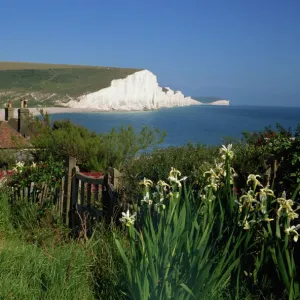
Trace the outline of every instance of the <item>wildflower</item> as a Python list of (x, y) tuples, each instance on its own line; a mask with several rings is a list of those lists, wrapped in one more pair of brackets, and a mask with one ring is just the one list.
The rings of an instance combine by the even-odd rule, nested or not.
[(266, 187), (265, 188), (261, 188), (260, 191), (255, 195), (259, 195), (259, 196), (261, 203), (260, 209), (263, 214), (266, 214), (267, 212), (267, 198), (268, 196), (275, 197), (273, 190), (270, 189)]
[(149, 192), (147, 192), (142, 201), (141, 199), (141, 202), (143, 202), (149, 205), (150, 207), (153, 203), (154, 202), (150, 199)]
[(277, 202), (278, 202), (280, 206), (277, 212), (277, 213), (280, 218), (282, 210), (285, 210), (287, 214), (289, 214), (295, 211), (293, 210), (292, 206), (294, 205), (294, 203), (291, 199), (287, 200), (286, 198), (277, 198)]
[(241, 213), (243, 208), (243, 205), (239, 202), (236, 200), (234, 202), (239, 205), (239, 213)]
[(133, 213), (131, 216), (129, 211), (128, 209), (126, 213), (122, 212), (122, 218), (119, 219), (122, 223), (128, 227), (132, 226), (132, 224), (133, 226), (135, 221), (136, 215), (136, 213)]
[(217, 191), (218, 187), (218, 184), (217, 184), (213, 182), (212, 183), (204, 187), (206, 188), (204, 188), (206, 192), (209, 188), (210, 188), (215, 191)]
[(172, 167), (170, 172), (169, 175), (168, 179), (170, 182), (174, 182), (175, 183), (180, 187), (182, 186), (181, 181), (185, 181), (187, 178), (186, 176), (180, 179), (178, 179), (178, 176), (181, 176), (181, 172)]
[(158, 186), (159, 186), (163, 188), (165, 190), (171, 186), (162, 180), (160, 180), (157, 182)]
[(244, 222), (244, 226), (243, 229), (245, 230), (249, 230), (250, 228), (249, 222), (247, 220)]
[(181, 172), (173, 167), (171, 167), (171, 170), (169, 174), (169, 177), (173, 177), (177, 178), (177, 176), (181, 176)]
[(297, 231), (300, 227), (299, 223), (298, 225), (294, 226), (294, 225), (285, 229), (285, 233), (288, 235), (294, 235), (293, 238), (294, 242), (297, 242), (298, 240), (299, 235)]
[(145, 178), (138, 184), (143, 185), (147, 187), (150, 186), (153, 186), (153, 182), (150, 180)]
[(248, 177), (247, 182), (246, 181), (247, 185), (250, 185), (252, 181), (254, 186), (254, 187), (259, 186), (263, 187), (263, 186), (257, 178), (261, 178), (261, 176), (252, 174), (251, 173)]
[(253, 212), (254, 208), (252, 203), (258, 203), (259, 205), (259, 201), (256, 200), (253, 196), (253, 191), (251, 190), (247, 192), (248, 193), (240, 197), (240, 202), (242, 202), (244, 206), (249, 207), (251, 212), (252, 210)]
[(259, 196), (262, 197), (266, 197), (268, 196), (275, 197), (273, 190), (270, 189), (266, 187), (262, 188), (261, 188), (259, 192), (257, 194), (261, 195)]
[(204, 172), (203, 176), (206, 177), (208, 174), (210, 178), (217, 178), (218, 177), (216, 173), (213, 169), (209, 169), (211, 170)]
[(295, 211), (291, 211), (289, 212), (288, 213), (288, 218), (291, 220), (293, 220), (299, 217), (299, 213), (298, 215)]
[(227, 157), (230, 159), (232, 159), (234, 155), (234, 154), (232, 150), (232, 144), (229, 144), (227, 147), (224, 145), (223, 144), (220, 150), (220, 153), (224, 155), (221, 156), (224, 161)]
[(37, 165), (34, 161), (31, 166), (32, 168), (36, 168), (37, 166)]
[(22, 160), (21, 162), (17, 162), (16, 165), (17, 168), (23, 168), (25, 164)]

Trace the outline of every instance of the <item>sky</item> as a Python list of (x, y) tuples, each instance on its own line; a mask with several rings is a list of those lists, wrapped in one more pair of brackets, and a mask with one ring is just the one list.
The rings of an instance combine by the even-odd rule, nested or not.
[(0, 61), (18, 61), (144, 68), (156, 73), (160, 85), (183, 91), (186, 95), (199, 96), (214, 96), (231, 100), (232, 105), (271, 105), (300, 106), (300, 0), (138, 0), (23, 0), (0, 0)]

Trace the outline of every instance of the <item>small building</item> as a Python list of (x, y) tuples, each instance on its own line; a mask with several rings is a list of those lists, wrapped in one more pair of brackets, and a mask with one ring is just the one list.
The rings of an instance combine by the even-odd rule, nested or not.
[(29, 111), (26, 100), (21, 100), (21, 106), (18, 110), (18, 116), (16, 119), (14, 116), (14, 109), (10, 101), (5, 108), (5, 120), (0, 122), (0, 158), (1, 164), (5, 164), (5, 158), (7, 155), (15, 157), (15, 160), (20, 160), (27, 159), (30, 155), (28, 150), (31, 148), (30, 139), (32, 132), (29, 125), (30, 116)]
[(27, 107), (27, 101), (22, 99), (20, 102), (20, 107), (18, 110), (18, 118), (14, 118), (14, 109), (10, 101), (5, 108), (5, 121), (0, 121), (0, 149), (8, 149), (23, 148), (27, 148), (31, 146), (29, 140), (32, 133), (30, 129), (29, 122), (30, 117), (29, 110)]

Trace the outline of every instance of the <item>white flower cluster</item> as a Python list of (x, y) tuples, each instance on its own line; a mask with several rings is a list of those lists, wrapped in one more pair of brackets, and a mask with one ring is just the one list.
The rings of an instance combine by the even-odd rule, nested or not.
[(128, 212), (122, 212), (122, 218), (121, 216), (120, 220), (124, 225), (128, 227), (133, 226), (136, 219), (136, 213), (130, 214), (129, 210), (126, 211)]
[[(22, 161), (18, 162), (17, 162), (15, 167), (11, 170), (14, 172), (18, 173), (22, 173), (25, 166), (25, 163)], [(34, 161), (31, 166), (31, 168), (36, 168), (37, 166), (37, 165)]]
[[(268, 187), (269, 186), (264, 187), (259, 180), (260, 176), (254, 174), (250, 174), (247, 179), (247, 183), (250, 187), (247, 193), (240, 197), (239, 201), (237, 201), (239, 208), (239, 212), (244, 214), (243, 220), (240, 224), (246, 230), (250, 230), (250, 223), (258, 223), (263, 221), (270, 222), (275, 220), (267, 216), (275, 208), (270, 205), (274, 203), (275, 196), (273, 190)], [(290, 199), (286, 199), (286, 193), (284, 192), (281, 197), (276, 199), (275, 201), (279, 206), (276, 207), (276, 212), (278, 220), (283, 219), (280, 226), (281, 227), (285, 228), (284, 231), (287, 235), (292, 236), (294, 241), (297, 242), (299, 235), (298, 231), (300, 228), (300, 224), (291, 226), (291, 222), (299, 218), (299, 214), (296, 211), (300, 209), (300, 207), (294, 208), (294, 201)]]
[[(221, 159), (223, 160), (219, 163), (215, 162), (215, 167), (210, 169), (209, 171), (204, 172), (203, 176), (204, 176), (207, 182), (207, 184), (204, 189), (206, 193), (207, 192), (211, 191), (216, 192), (219, 188), (223, 186), (226, 179), (227, 173), (226, 167), (227, 165), (227, 160), (231, 160), (233, 158), (234, 154), (232, 150), (232, 146), (230, 143), (227, 147), (224, 145), (221, 147), (220, 152), (222, 154)], [(230, 179), (230, 184), (233, 184), (234, 180), (234, 179), (237, 175), (235, 171), (232, 167), (229, 168), (230, 174), (229, 173)], [(204, 200), (208, 197), (205, 195), (201, 195), (202, 199)], [(212, 197), (214, 196), (210, 196), (210, 198)]]
[[(159, 213), (166, 208), (165, 201), (166, 199), (173, 200), (174, 198), (178, 199), (180, 195), (180, 191), (176, 190), (182, 188), (182, 182), (188, 178), (186, 177), (178, 178), (182, 175), (180, 171), (172, 167), (168, 177), (169, 184), (162, 180), (159, 180), (155, 186), (151, 180), (144, 178), (139, 184), (144, 186), (144, 196), (140, 203), (146, 204), (149, 208), (153, 206), (155, 210)], [(127, 212), (123, 212), (120, 221), (125, 225), (129, 227), (133, 225), (136, 217), (136, 213), (132, 214), (132, 216), (128, 209)], [(150, 188), (154, 187), (155, 191), (151, 193)]]

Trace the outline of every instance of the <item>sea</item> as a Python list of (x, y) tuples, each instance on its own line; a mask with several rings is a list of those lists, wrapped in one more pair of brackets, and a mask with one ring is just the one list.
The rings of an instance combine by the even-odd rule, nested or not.
[(168, 134), (161, 146), (163, 147), (184, 145), (189, 142), (210, 145), (219, 145), (231, 139), (237, 139), (241, 138), (243, 132), (248, 132), (259, 131), (268, 126), (275, 128), (276, 124), (278, 123), (286, 128), (292, 128), (294, 131), (300, 122), (300, 107), (273, 107), (251, 106), (191, 106), (187, 107), (179, 107), (163, 109), (153, 111), (131, 112), (107, 112), (56, 114), (51, 115), (51, 121), (68, 119), (93, 131), (99, 133), (109, 132), (113, 128), (117, 129), (123, 126), (131, 125), (138, 131), (144, 126), (151, 128), (163, 130)]

